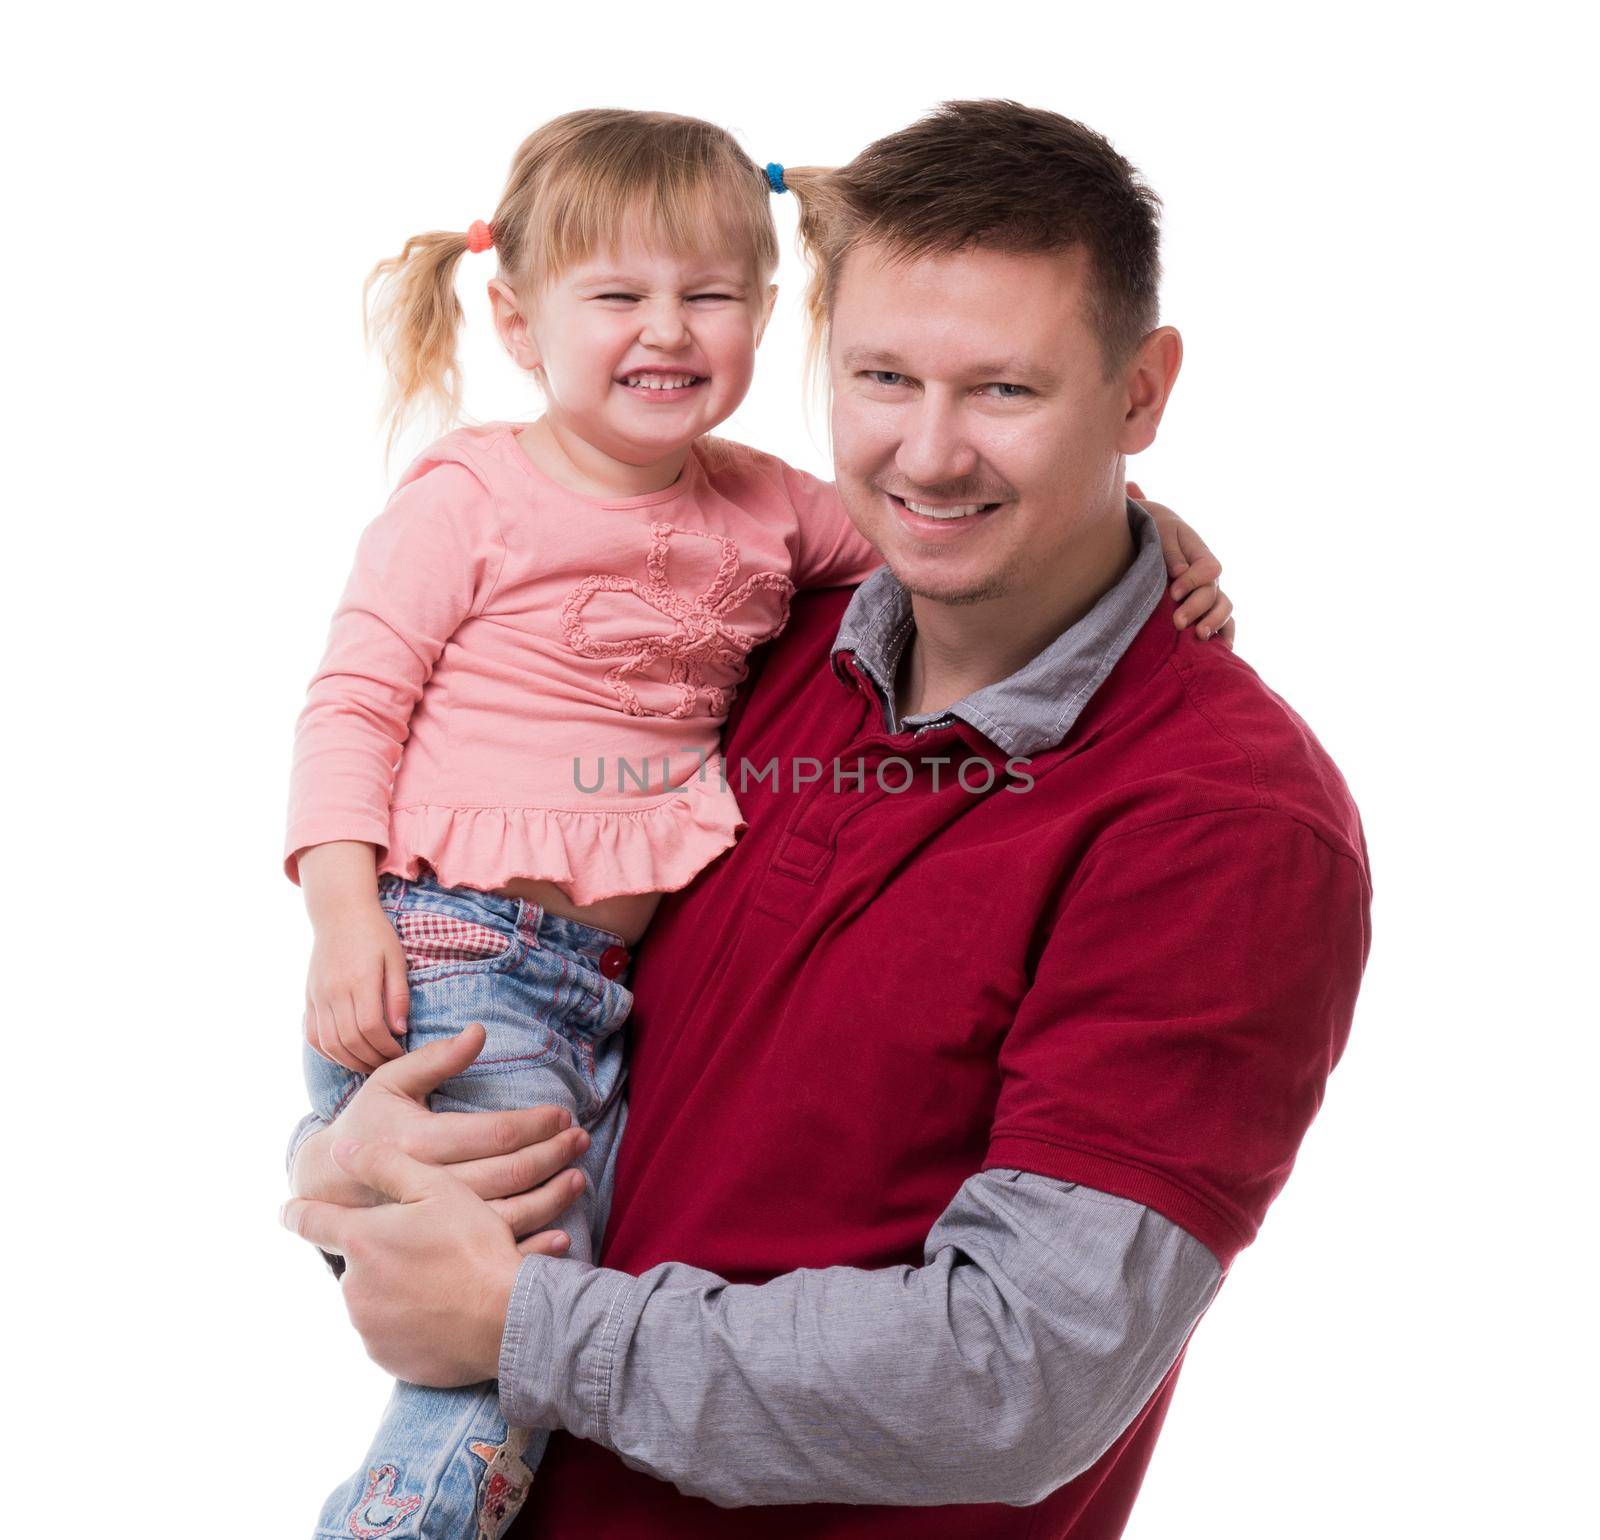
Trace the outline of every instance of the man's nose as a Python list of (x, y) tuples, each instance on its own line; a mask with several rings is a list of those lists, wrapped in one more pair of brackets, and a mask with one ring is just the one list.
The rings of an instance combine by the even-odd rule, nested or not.
[(963, 480), (972, 475), (978, 464), (978, 455), (964, 433), (958, 405), (930, 392), (908, 408), (896, 457), (897, 468), (907, 478), (923, 488)]
[(647, 346), (669, 351), (679, 350), (687, 344), (689, 335), (684, 308), (675, 299), (650, 303), (646, 311), (639, 339)]

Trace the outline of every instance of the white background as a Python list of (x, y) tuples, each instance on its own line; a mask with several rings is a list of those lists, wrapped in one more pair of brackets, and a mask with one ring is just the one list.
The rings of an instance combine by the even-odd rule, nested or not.
[[(4, 69), (7, 459), (9, 1059), (11, 1528), (22, 1534), (300, 1535), (323, 1490), (359, 1457), (383, 1393), (315, 1256), (276, 1226), (283, 1140), (300, 1107), (297, 1022), (309, 932), (277, 861), (290, 731), (357, 533), (384, 501), (376, 372), (360, 348), (360, 280), (412, 232), (489, 216), (515, 145), (548, 115), (599, 103), (689, 111), (735, 128), (757, 161), (833, 164), (945, 97), (1006, 95), (1082, 118), (1109, 135), (1166, 199), (1165, 317), (1183, 329), (1188, 357), (1158, 445), (1131, 469), (1200, 528), (1225, 560), (1245, 657), (1313, 723), (1363, 809), (1376, 879), (1375, 946), (1351, 1043), (1289, 1186), (1198, 1331), (1129, 1536), (1568, 1535), (1591, 1515), (1592, 1167), (1595, 1015), (1583, 961), (1594, 948), (1592, 743), (1594, 122), (1578, 106), (1594, 44), (1567, 7), (913, 6), (602, 3), (580, 6), (87, 7), (12, 23)], [(779, 203), (784, 295), (753, 393), (727, 431), (822, 472), (828, 455), (800, 413), (791, 206)], [(537, 403), (486, 327), (489, 256), (464, 261), (469, 409), (480, 418), (535, 415)]]

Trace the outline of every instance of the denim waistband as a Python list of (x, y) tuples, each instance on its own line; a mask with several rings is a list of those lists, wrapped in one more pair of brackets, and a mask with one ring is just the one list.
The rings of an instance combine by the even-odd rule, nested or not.
[(548, 911), (536, 902), (464, 887), (451, 887), (440, 883), (426, 871), (414, 880), (383, 873), (378, 880), (380, 899), (397, 899), (409, 892), (420, 899), (463, 904), (483, 912), (539, 944), (556, 946), (597, 961), (611, 948), (626, 948), (626, 943), (616, 934)]

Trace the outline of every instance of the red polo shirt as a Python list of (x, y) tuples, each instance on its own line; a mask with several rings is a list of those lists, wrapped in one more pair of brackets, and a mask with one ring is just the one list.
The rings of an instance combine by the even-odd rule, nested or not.
[[(1369, 888), (1361, 826), (1343, 781), (1304, 723), (1235, 654), (1176, 629), (1161, 602), (1060, 743), (1007, 774), (1005, 755), (967, 723), (889, 736), (875, 691), (847, 655), (829, 656), (848, 594), (800, 597), (785, 635), (765, 652), (729, 723), (728, 759), (749, 830), (692, 888), (664, 902), (636, 966), (631, 1106), (602, 1261), (632, 1273), (674, 1259), (747, 1283), (806, 1267), (921, 1265), (923, 1239), (965, 1179), (983, 1167), (1013, 1167), (1083, 1184), (1154, 1207), (1230, 1264), (1283, 1184), (1345, 1041), (1368, 945)], [(1133, 1423), (1094, 1467), (1035, 1506), (718, 1508), (626, 1466), (604, 1447), (556, 1435), (515, 1534), (560, 1536), (1066, 1537), (1101, 1540), (1121, 1534), (1179, 1373), (1176, 1364)], [(740, 762), (759, 772), (776, 759), (778, 774), (739, 784)]]

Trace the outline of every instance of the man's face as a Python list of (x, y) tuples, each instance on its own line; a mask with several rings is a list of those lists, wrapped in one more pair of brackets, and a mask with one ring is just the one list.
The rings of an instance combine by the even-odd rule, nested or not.
[(1127, 373), (1105, 381), (1100, 347), (1086, 320), (1084, 253), (1013, 255), (982, 249), (896, 262), (883, 248), (867, 245), (848, 253), (837, 283), (829, 350), (836, 480), (849, 515), (909, 591), (929, 599), (954, 604), (1053, 592), (1091, 524), (1122, 516), (1122, 456), (1130, 447)]

